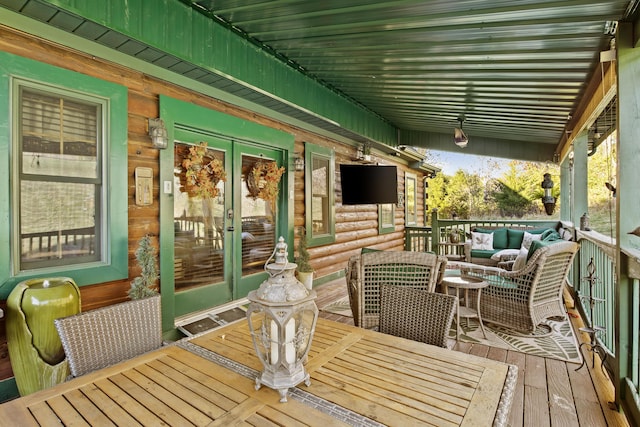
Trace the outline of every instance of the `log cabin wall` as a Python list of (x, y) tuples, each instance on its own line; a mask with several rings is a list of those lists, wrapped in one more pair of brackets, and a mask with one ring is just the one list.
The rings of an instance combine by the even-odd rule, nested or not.
[[(295, 136), (295, 152), (304, 153), (304, 143), (308, 142), (335, 150), (335, 165), (353, 162), (357, 144), (351, 145), (289, 125), (158, 79), (152, 78), (138, 71), (60, 46), (4, 26), (0, 26), (0, 50), (16, 55), (126, 86), (128, 93), (128, 228), (129, 279), (102, 283), (81, 287), (82, 310), (86, 311), (126, 300), (131, 279), (141, 274), (135, 262), (135, 252), (140, 238), (147, 234), (155, 236), (154, 245), (158, 245), (159, 221), (159, 151), (152, 148), (147, 129), (147, 118), (159, 117), (159, 95), (165, 95), (290, 133)], [(404, 208), (395, 208), (395, 231), (384, 235), (378, 234), (378, 211), (376, 205), (346, 206), (341, 205), (339, 170), (336, 166), (336, 239), (333, 244), (309, 248), (312, 264), (321, 283), (323, 277), (340, 277), (349, 257), (365, 247), (373, 247), (378, 249), (401, 250), (404, 246)], [(410, 171), (417, 174), (417, 212), (418, 224), (422, 224), (424, 216), (424, 183), (421, 172), (409, 168), (407, 164), (373, 151), (373, 160), (398, 165), (398, 190), (404, 192), (404, 173)], [(151, 167), (154, 177), (154, 203), (149, 206), (136, 206), (135, 201), (134, 169), (139, 166)], [(304, 172), (294, 172), (294, 226), (303, 226), (305, 213), (304, 186)], [(0, 380), (11, 377), (12, 373), (7, 351), (4, 318), (0, 320)], [(2, 300), (0, 307), (7, 308)]]

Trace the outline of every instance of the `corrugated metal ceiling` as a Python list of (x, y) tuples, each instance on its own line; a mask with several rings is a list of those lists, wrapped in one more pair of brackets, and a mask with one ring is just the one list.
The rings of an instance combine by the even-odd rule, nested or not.
[(592, 73), (599, 72), (600, 51), (609, 49), (612, 35), (604, 33), (607, 22), (621, 20), (628, 14), (629, 0), (592, 1), (486, 0), (324, 1), (290, 1), (197, 0), (189, 2), (193, 7), (231, 27), (306, 73), (352, 98), (385, 118), (400, 129), (449, 133), (462, 117), (465, 132), (476, 136), (557, 144), (562, 137), (568, 117), (572, 114)]
[[(637, 0), (408, 0), (386, 1), (362, 0), (268, 0), (164, 0), (181, 2), (226, 26), (291, 66), (371, 110), (401, 130), (420, 138), (420, 132), (441, 138), (449, 149), (457, 149), (450, 140), (454, 129), (464, 119), (463, 128), (472, 140), (510, 142), (551, 153), (564, 134), (568, 117), (573, 114), (592, 75), (600, 72), (600, 52), (609, 49), (613, 36), (606, 33), (607, 22), (623, 20), (636, 12)], [(35, 0), (0, 0), (0, 4), (7, 8), (178, 73), (313, 125), (361, 142), (367, 141), (363, 136), (240, 82), (212, 72), (131, 38), (100, 23), (87, 20), (65, 10), (54, 2), (45, 3)], [(468, 152), (481, 153), (483, 149), (469, 145)], [(509, 156), (517, 159), (517, 150), (510, 149)]]

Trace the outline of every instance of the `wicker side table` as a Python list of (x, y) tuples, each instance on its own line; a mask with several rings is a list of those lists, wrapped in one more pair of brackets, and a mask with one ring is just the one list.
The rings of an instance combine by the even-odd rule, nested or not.
[[(480, 302), (482, 289), (488, 286), (488, 282), (476, 277), (461, 275), (454, 275), (452, 276), (446, 276), (442, 281), (443, 292), (448, 294), (448, 288), (455, 288), (455, 294), (458, 298), (458, 306), (456, 312), (456, 340), (459, 340), (460, 322), (460, 317), (467, 318), (477, 318), (481, 327), (485, 339), (487, 338), (480, 311)], [(468, 306), (468, 290), (477, 290), (476, 307), (474, 308)], [(464, 306), (460, 306), (460, 289), (464, 290)]]

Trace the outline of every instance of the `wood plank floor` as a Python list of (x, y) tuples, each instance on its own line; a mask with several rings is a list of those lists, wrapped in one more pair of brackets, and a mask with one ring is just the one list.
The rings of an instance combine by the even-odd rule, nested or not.
[[(579, 371), (575, 371), (578, 365), (488, 346), (460, 342), (455, 345), (454, 350), (508, 363), (518, 365), (518, 381), (515, 395), (510, 414), (509, 427), (559, 427), (582, 426), (596, 427), (605, 426), (629, 426), (624, 414), (611, 408), (611, 403), (614, 399), (614, 389), (610, 381), (599, 368), (599, 358), (596, 357), (595, 369), (589, 363)], [(318, 295), (316, 302), (319, 307), (345, 296), (347, 291), (345, 279), (342, 278), (314, 288)], [(353, 324), (353, 318), (321, 311), (319, 316), (327, 319), (349, 324)], [(584, 326), (576, 310), (568, 309), (575, 331)], [(583, 354), (590, 362), (591, 356), (583, 346)], [(588, 343), (589, 335), (581, 333), (580, 338)]]

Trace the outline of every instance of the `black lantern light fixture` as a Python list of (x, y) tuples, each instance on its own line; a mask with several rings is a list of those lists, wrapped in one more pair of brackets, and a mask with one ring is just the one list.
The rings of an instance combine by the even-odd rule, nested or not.
[(556, 201), (552, 194), (552, 189), (554, 184), (549, 173), (546, 173), (543, 175), (544, 179), (540, 186), (544, 189), (544, 194), (542, 198), (542, 202), (544, 206), (547, 215), (552, 215), (555, 209)]

